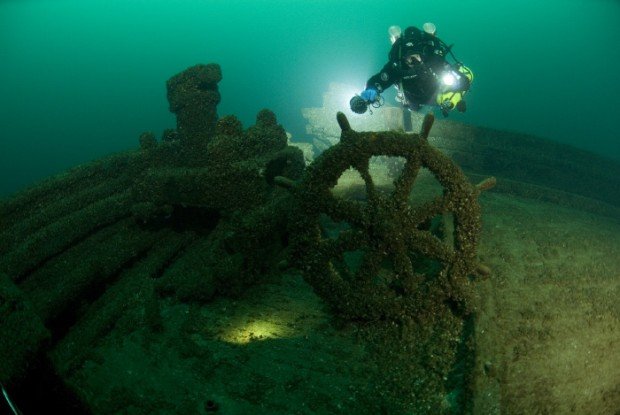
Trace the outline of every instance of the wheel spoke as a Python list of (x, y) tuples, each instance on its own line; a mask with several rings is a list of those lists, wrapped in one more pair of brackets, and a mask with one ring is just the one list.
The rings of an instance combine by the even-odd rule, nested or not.
[(373, 200), (377, 195), (375, 185), (369, 170), (369, 159), (365, 159), (363, 163), (364, 164), (360, 164), (353, 166), (357, 169), (365, 183), (368, 200)]
[(408, 249), (419, 252), (428, 257), (439, 260), (445, 263), (453, 261), (454, 256), (451, 250), (438, 238), (429, 232), (415, 229), (407, 235)]
[(414, 277), (414, 271), (412, 263), (406, 250), (404, 246), (400, 247), (393, 252), (393, 261), (395, 270), (400, 280), (404, 280), (409, 279)]
[(416, 228), (421, 224), (440, 214), (445, 213), (449, 208), (449, 201), (444, 195), (436, 197), (432, 200), (418, 207), (413, 208), (405, 213), (405, 223), (412, 228)]
[(358, 270), (356, 274), (356, 279), (361, 283), (369, 284), (378, 274), (381, 267), (382, 260), (387, 256), (387, 252), (380, 249), (374, 249), (365, 250), (363, 259), (361, 265)]
[(395, 188), (393, 191), (393, 197), (399, 206), (408, 203), (409, 196), (420, 169), (421, 165), (420, 161), (417, 159), (408, 159), (400, 175), (395, 182)]
[(333, 239), (323, 239), (319, 247), (320, 252), (323, 257), (331, 258), (341, 256), (344, 252), (357, 250), (366, 245), (367, 241), (366, 233), (360, 230), (356, 230), (348, 229), (349, 230), (344, 230), (339, 233), (337, 238)]
[(346, 199), (338, 198), (331, 196), (326, 204), (325, 213), (336, 222), (343, 221), (360, 228), (367, 228), (369, 220), (368, 206), (366, 202), (355, 201)]

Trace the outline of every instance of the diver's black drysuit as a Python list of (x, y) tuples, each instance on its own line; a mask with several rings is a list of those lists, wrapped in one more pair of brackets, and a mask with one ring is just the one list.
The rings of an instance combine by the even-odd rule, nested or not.
[[(366, 88), (374, 88), (380, 93), (391, 86), (396, 85), (400, 92), (404, 94), (406, 100), (404, 104), (412, 110), (417, 110), (423, 105), (434, 105), (440, 85), (437, 78), (445, 69), (451, 67), (444, 58), (450, 49), (438, 38), (415, 27), (408, 27), (402, 35), (394, 43), (389, 53), (389, 61), (380, 72), (372, 76), (366, 83)], [(409, 65), (406, 58), (412, 55), (418, 55), (422, 61), (411, 59)]]

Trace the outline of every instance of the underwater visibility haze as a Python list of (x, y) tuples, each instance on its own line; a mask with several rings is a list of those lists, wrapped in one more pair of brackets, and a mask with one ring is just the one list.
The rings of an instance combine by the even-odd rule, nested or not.
[(416, 1), (230, 0), (142, 1), (6, 0), (0, 3), (0, 124), (3, 130), (0, 145), (0, 195), (6, 196), (46, 176), (97, 157), (134, 146), (137, 134), (147, 129), (158, 130), (172, 126), (174, 121), (165, 104), (165, 80), (172, 74), (197, 63), (219, 62), (223, 69), (221, 115), (236, 114), (246, 126), (252, 123), (258, 109), (272, 108), (285, 128), (299, 140), (307, 138), (301, 108), (317, 106), (332, 82), (355, 86), (351, 93), (360, 93), (367, 79), (385, 64), (389, 47), (387, 30), (390, 25), (408, 26), (434, 22), (443, 41), (454, 46), (454, 54), (475, 72), (475, 81), (468, 98), (468, 113), (451, 117), (470, 124), (533, 134), (620, 159), (620, 149), (615, 118), (620, 102), (620, 84), (617, 80), (620, 55), (616, 40), (620, 38), (620, 4), (614, 0), (520, 1)]
[[(0, 2), (0, 414), (620, 414), (620, 141), (617, 120), (620, 105), (620, 3), (615, 0), (5, 0)], [(394, 87), (382, 93), (385, 102), (360, 115), (367, 108), (365, 82), (388, 62), (388, 28), (434, 23), (438, 36), (474, 74), (465, 112), (457, 105), (447, 118), (427, 107), (417, 113), (396, 104)], [(412, 73), (436, 86), (440, 77), (412, 71), (438, 61), (407, 54)], [(453, 67), (469, 80), (472, 75), (465, 67)]]

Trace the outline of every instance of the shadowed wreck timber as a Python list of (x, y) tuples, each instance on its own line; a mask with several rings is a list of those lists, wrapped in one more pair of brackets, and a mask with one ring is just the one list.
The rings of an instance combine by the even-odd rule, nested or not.
[[(74, 305), (93, 296), (100, 296), (107, 284), (112, 282), (122, 269), (129, 266), (148, 251), (159, 239), (165, 239), (166, 230), (156, 231), (142, 231), (137, 229), (131, 218), (115, 224), (50, 260), (44, 269), (35, 270), (20, 286), (30, 299), (36, 311), (48, 322), (56, 321), (61, 315), (72, 310)], [(84, 258), (77, 264), (73, 261), (75, 257)]]
[(95, 202), (76, 212), (71, 213), (48, 225), (40, 227), (11, 251), (5, 255), (0, 265), (5, 272), (18, 278), (32, 270), (43, 261), (61, 252), (69, 245), (85, 237), (98, 228), (113, 223), (128, 214), (129, 192), (119, 194), (116, 194), (102, 200)]
[(130, 332), (137, 325), (145, 324), (155, 332), (161, 329), (161, 319), (158, 300), (154, 286), (156, 280), (175, 258), (181, 252), (197, 237), (190, 232), (176, 233), (170, 232), (131, 267), (123, 270), (118, 275), (118, 282), (112, 286), (96, 299), (84, 314), (58, 343), (52, 352), (52, 359), (61, 374), (67, 374), (78, 365), (82, 364), (97, 341), (115, 328), (122, 324), (126, 326), (126, 331)]
[(5, 273), (0, 273), (0, 356), (4, 357), (0, 361), (0, 381), (5, 384), (17, 379), (23, 379), (28, 376), (29, 371), (38, 364), (38, 357), (40, 349), (49, 341), (50, 333), (26, 296)]

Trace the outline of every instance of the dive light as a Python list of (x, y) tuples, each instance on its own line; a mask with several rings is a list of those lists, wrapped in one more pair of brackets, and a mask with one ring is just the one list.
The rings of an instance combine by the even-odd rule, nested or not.
[(449, 70), (449, 71), (444, 72), (441, 77), (441, 81), (444, 86), (447, 87), (451, 87), (456, 86), (460, 78), (460, 75), (453, 70)]

